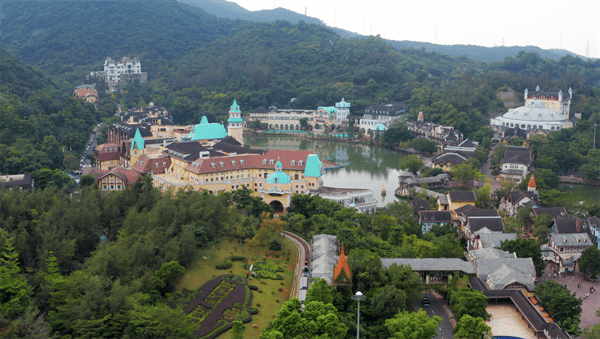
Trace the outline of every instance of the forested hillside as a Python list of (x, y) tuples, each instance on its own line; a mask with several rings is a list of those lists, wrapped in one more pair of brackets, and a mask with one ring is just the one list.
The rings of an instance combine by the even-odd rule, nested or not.
[(64, 94), (51, 79), (39, 71), (18, 62), (15, 58), (0, 49), (0, 111), (0, 170), (3, 174), (34, 173), (43, 168), (59, 169), (78, 164), (78, 156), (85, 146), (86, 141), (94, 125), (99, 119), (99, 112), (90, 104), (85, 104), (80, 100), (73, 99), (70, 92)]
[(224, 35), (237, 26), (235, 22), (210, 15), (200, 9), (172, 0), (162, 1), (82, 1), (78, 2), (64, 1), (31, 1), (5, 2), (1, 5), (2, 19), (2, 34), (0, 38), (0, 44), (23, 62), (39, 66), (52, 75), (59, 75), (76, 71), (81, 75), (100, 68), (105, 58), (109, 56), (116, 59), (126, 56), (136, 56), (143, 60), (143, 66), (152, 69), (154, 64), (161, 64), (173, 59), (178, 59), (186, 52)]
[[(591, 88), (600, 78), (600, 61), (585, 61), (568, 55), (557, 61), (542, 57), (538, 54), (521, 52), (514, 57), (486, 64), (461, 56), (454, 58), (418, 49), (396, 50), (378, 37), (363, 39), (343, 39), (327, 28), (302, 22), (296, 25), (286, 22), (258, 23), (218, 18), (194, 7), (174, 1), (141, 3), (137, 2), (10, 2), (3, 4), (3, 31), (1, 43), (23, 60), (74, 84), (82, 83), (87, 72), (99, 69), (105, 57), (137, 56), (141, 58), (143, 71), (149, 72), (149, 83), (130, 85), (124, 93), (101, 98), (104, 115), (120, 103), (126, 109), (150, 101), (170, 109), (178, 123), (197, 123), (204, 114), (212, 121), (224, 121), (217, 114), (226, 110), (235, 97), (245, 112), (260, 106), (292, 107), (310, 109), (322, 105), (332, 105), (343, 97), (352, 104), (352, 113), (359, 114), (369, 105), (391, 101), (408, 101), (411, 108), (409, 117), (416, 118), (418, 111), (424, 111), (426, 119), (454, 126), (470, 138), (489, 121), (489, 113), (503, 113), (505, 109), (495, 92), (508, 87), (518, 92), (538, 86), (549, 91), (566, 90), (570, 87), (574, 89), (573, 111), (582, 113), (585, 120), (600, 110), (596, 91)], [(60, 145), (73, 146), (63, 141), (65, 133), (59, 129), (57, 139)], [(61, 20), (46, 20), (56, 16)]]

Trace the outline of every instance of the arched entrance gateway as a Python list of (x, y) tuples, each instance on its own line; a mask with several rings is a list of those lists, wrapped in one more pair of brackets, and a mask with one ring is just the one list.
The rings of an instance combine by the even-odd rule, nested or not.
[(278, 200), (274, 200), (269, 203), (273, 208), (275, 213), (279, 213), (284, 212), (284, 208), (283, 204), (279, 201)]

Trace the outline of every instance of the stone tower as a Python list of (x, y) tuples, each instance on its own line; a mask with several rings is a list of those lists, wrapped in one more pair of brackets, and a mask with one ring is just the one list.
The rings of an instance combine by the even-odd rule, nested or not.
[(243, 145), (244, 144), (243, 139), (243, 121), (241, 117), (241, 113), (240, 108), (235, 99), (234, 99), (233, 103), (230, 108), (228, 122), (228, 135), (234, 138)]

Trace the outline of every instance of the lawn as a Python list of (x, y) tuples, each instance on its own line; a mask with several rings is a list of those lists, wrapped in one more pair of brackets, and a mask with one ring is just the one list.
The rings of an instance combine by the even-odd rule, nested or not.
[[(258, 338), (261, 332), (273, 318), (283, 303), (288, 300), (294, 276), (294, 271), (297, 260), (296, 248), (288, 241), (283, 241), (283, 254), (279, 260), (266, 255), (266, 249), (248, 246), (244, 243), (240, 244), (236, 240), (225, 238), (220, 243), (206, 249), (200, 250), (199, 258), (188, 270), (177, 286), (177, 291), (185, 288), (196, 290), (204, 283), (220, 275), (231, 273), (243, 276), (247, 276), (243, 261), (233, 261), (233, 265), (230, 269), (220, 270), (216, 269), (215, 265), (224, 261), (225, 257), (236, 256), (250, 257), (249, 264), (264, 263), (269, 267), (278, 266), (284, 270), (276, 273), (282, 276), (283, 280), (262, 279), (250, 278), (248, 283), (259, 287), (259, 291), (252, 291), (253, 296), (251, 306), (258, 308), (259, 313), (252, 316), (252, 321), (246, 324), (245, 338)], [(230, 338), (230, 330), (217, 337), (224, 339)], [(289, 250), (291, 260), (285, 261), (286, 254)], [(253, 327), (255, 323), (257, 327)]]

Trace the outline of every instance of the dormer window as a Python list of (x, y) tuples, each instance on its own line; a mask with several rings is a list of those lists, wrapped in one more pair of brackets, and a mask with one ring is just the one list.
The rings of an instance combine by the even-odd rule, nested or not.
[(299, 166), (303, 166), (303, 160), (300, 160), (299, 162)]
[(231, 161), (233, 166), (236, 166), (236, 161)]
[(243, 165), (244, 165), (244, 160), (240, 160), (240, 164)]
[(270, 159), (269, 164), (269, 165), (273, 165), (274, 163), (274, 159)]
[(267, 161), (267, 159), (263, 159), (262, 164), (265, 165), (266, 165)]
[(212, 168), (216, 168), (216, 167), (215, 163), (211, 163)]
[(219, 162), (220, 166), (223, 167), (224, 167), (224, 162)]
[(291, 166), (295, 166), (296, 161), (294, 160), (291, 161)]

